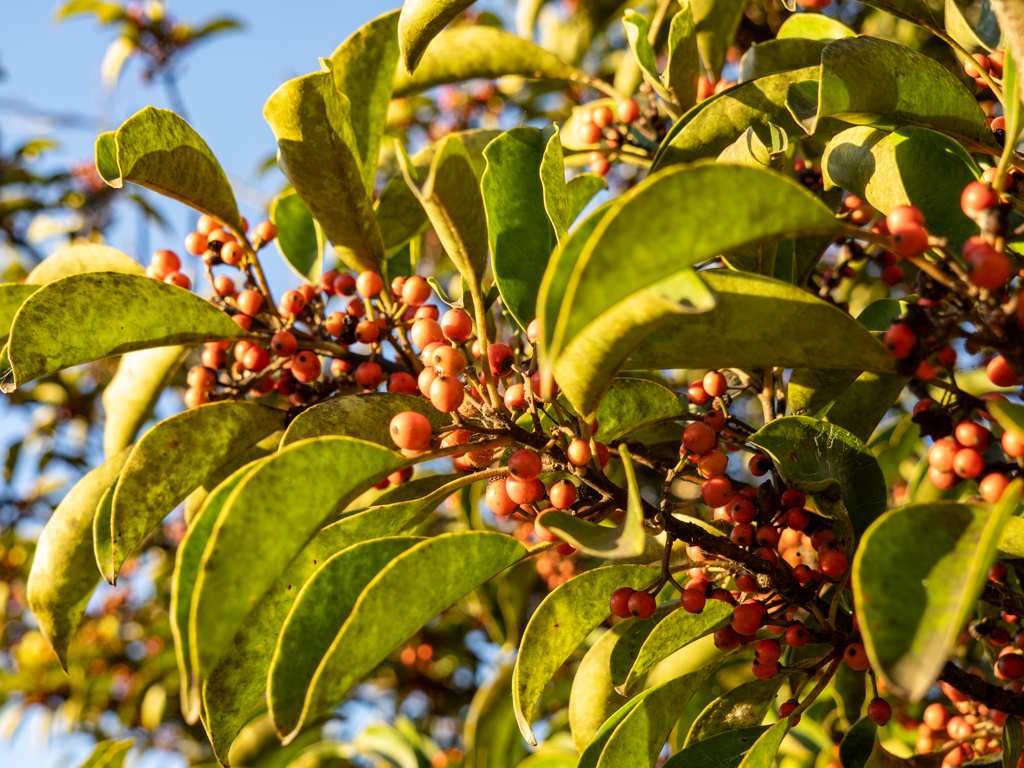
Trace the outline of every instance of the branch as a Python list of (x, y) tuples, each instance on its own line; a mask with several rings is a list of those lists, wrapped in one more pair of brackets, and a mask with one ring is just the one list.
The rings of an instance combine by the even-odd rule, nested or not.
[(973, 700), (1004, 713), (1018, 718), (1024, 716), (1024, 697), (1000, 687), (991, 685), (947, 660), (937, 680), (947, 683)]
[(1024, 596), (992, 581), (987, 581), (981, 595), (981, 599), (994, 606), (1007, 610), (1014, 615), (1024, 615)]

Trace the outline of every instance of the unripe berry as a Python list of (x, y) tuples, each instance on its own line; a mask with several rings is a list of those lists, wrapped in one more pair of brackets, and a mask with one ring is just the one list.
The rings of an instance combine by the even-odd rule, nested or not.
[(472, 334), (472, 321), (469, 315), (464, 310), (456, 308), (448, 310), (441, 318), (440, 325), (444, 338), (454, 341), (464, 341), (470, 338)]
[(239, 294), (237, 298), (236, 303), (238, 310), (248, 316), (253, 317), (258, 314), (263, 305), (264, 300), (262, 294), (258, 291), (250, 289)]
[(402, 289), (402, 298), (405, 303), (410, 306), (419, 307), (425, 303), (430, 297), (432, 290), (428, 282), (422, 277), (418, 275), (413, 275), (406, 280)]
[(361, 296), (365, 298), (371, 298), (378, 295), (383, 288), (383, 282), (379, 274), (371, 270), (366, 270), (360, 273), (356, 281), (356, 289)]
[(465, 400), (465, 392), (462, 383), (457, 377), (437, 375), (430, 384), (429, 398), (433, 406), (438, 410), (444, 413), (449, 413), (458, 409)]
[(254, 238), (265, 244), (274, 240), (277, 235), (277, 227), (270, 220), (265, 220), (256, 226), (253, 231)]
[(578, 495), (576, 486), (570, 480), (564, 479), (555, 483), (549, 490), (549, 498), (552, 506), (556, 509), (563, 510), (572, 507), (576, 503)]
[(409, 374), (405, 372), (395, 372), (389, 375), (386, 386), (389, 393), (416, 395), (417, 390), (416, 380)]
[(538, 477), (542, 469), (542, 462), (540, 458), (534, 451), (527, 449), (520, 449), (510, 456), (508, 466), (510, 475), (521, 481), (527, 481), (532, 480)]
[(988, 364), (986, 368), (987, 375), (991, 383), (999, 387), (1010, 387), (1015, 386), (1020, 383), (1020, 379), (1006, 361), (1002, 354), (993, 358)]
[(902, 257), (914, 257), (923, 254), (928, 248), (928, 232), (922, 227), (900, 229), (894, 232), (889, 237), (891, 250)]
[(875, 698), (869, 703), (867, 711), (869, 719), (876, 725), (881, 727), (887, 724), (891, 718), (892, 714), (892, 709), (889, 703), (879, 698)]
[[(512, 366), (514, 362), (514, 358), (512, 350), (505, 344), (496, 343), (490, 345), (487, 350), (487, 354), (490, 371), (493, 377), (500, 378), (509, 375), (512, 370)], [(535, 391), (534, 394), (536, 397), (539, 393)]]
[(869, 662), (864, 646), (859, 643), (851, 643), (844, 648), (843, 657), (844, 660), (850, 668), (856, 671), (862, 671), (868, 668)]
[(411, 450), (420, 450), (429, 446), (432, 430), (429, 420), (421, 414), (411, 411), (406, 411), (396, 414), (391, 420), (389, 426), (389, 433), (393, 441), (399, 448)]
[(418, 348), (422, 350), (432, 343), (442, 343), (445, 339), (440, 325), (434, 320), (426, 318), (421, 318), (412, 325), (410, 336), (413, 344)]
[(382, 381), (383, 375), (381, 367), (376, 362), (364, 362), (357, 367), (355, 373), (355, 379), (357, 384), (365, 389), (376, 389)]
[(629, 587), (624, 587), (613, 592), (610, 601), (610, 605), (612, 613), (621, 618), (630, 618), (632, 615), (629, 608), (629, 601), (636, 591)]

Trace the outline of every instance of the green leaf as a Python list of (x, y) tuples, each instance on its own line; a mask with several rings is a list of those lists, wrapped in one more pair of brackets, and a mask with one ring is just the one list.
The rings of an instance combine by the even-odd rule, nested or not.
[(114, 486), (112, 485), (104, 493), (96, 509), (92, 524), (93, 546), (96, 564), (103, 579), (112, 584), (115, 577), (113, 570), (113, 544), (111, 536), (111, 521)]
[(628, 499), (624, 522), (615, 528), (596, 524), (558, 510), (550, 511), (545, 515), (545, 525), (553, 531), (559, 532), (564, 540), (569, 542), (587, 554), (606, 559), (621, 559), (636, 558), (644, 555), (649, 546), (649, 538), (644, 531), (642, 502), (629, 454), (623, 448), (621, 455), (628, 491)]
[(252, 609), (324, 523), (364, 491), (407, 463), (400, 455), (375, 444), (347, 437), (319, 437), (286, 446), (242, 481), (226, 503), (205, 550), (192, 601), (189, 625), (192, 673), (195, 690), (225, 652)]
[(1024, 406), (1010, 402), (988, 401), (985, 406), (987, 411), (994, 417), (996, 421), (1003, 430), (1014, 430), (1024, 431)]
[(401, 168), (407, 184), (419, 200), (432, 224), (445, 251), (472, 289), (479, 289), (480, 280), (487, 266), (488, 248), (487, 220), (482, 196), (468, 151), (458, 136), (449, 135), (442, 142), (432, 161), (427, 178), (421, 186), (416, 179), (411, 162), (397, 143)]
[(466, 715), (463, 733), (465, 764), (473, 768), (503, 768), (508, 765), (519, 766), (528, 753), (516, 725), (511, 694), (511, 687), (514, 665), (506, 662), (499, 665), (487, 680), (475, 692)]
[(592, 173), (582, 173), (568, 180), (566, 184), (566, 192), (568, 203), (568, 221), (570, 226), (579, 216), (588, 204), (597, 193), (608, 188), (608, 185), (604, 178)]
[(85, 762), (80, 768), (122, 768), (127, 753), (136, 744), (132, 738), (117, 742), (109, 741), (100, 742)]
[(1008, 518), (1017, 512), (1023, 483), (1017, 480), (1007, 488), (994, 510), (989, 505), (944, 503), (906, 505), (883, 515), (866, 532), (853, 560), (852, 582), (856, 607), (865, 645), (873, 666), (893, 692), (917, 702), (923, 697), (934, 683), (969, 616), (973, 612), (995, 556), (1000, 536)]
[[(807, 131), (796, 121), (787, 108), (787, 92), (791, 84), (803, 81), (818, 81), (819, 67), (815, 66), (788, 72), (783, 72), (740, 84), (708, 98), (691, 109), (675, 122), (656, 152), (651, 168), (652, 174), (674, 164), (716, 157), (752, 126), (765, 144), (771, 144), (770, 125), (779, 125), (793, 142), (806, 138)], [(843, 126), (837, 120), (828, 125), (823, 122), (818, 130), (825, 135), (830, 128), (838, 132)]]
[(456, 18), (477, 0), (407, 0), (402, 7), (398, 28), (398, 36), (402, 58), (406, 71), (410, 73), (415, 71), (430, 43), (449, 23)]
[(1015, 61), (1008, 47), (1005, 52), (1003, 67), (1003, 76), (1005, 131), (1006, 135), (1004, 150), (1005, 154), (1005, 146), (1016, 147), (1024, 124), (1024, 116), (1022, 116), (1022, 105), (1019, 81)]
[(839, 745), (839, 757), (844, 768), (863, 768), (873, 753), (878, 728), (869, 718), (865, 717), (855, 722), (843, 737)]
[(285, 411), (247, 402), (224, 401), (212, 403), (182, 412), (157, 424), (141, 438), (132, 450), (114, 494), (111, 525), (113, 546), (113, 563), (110, 570), (116, 578), (123, 564), (151, 530), (217, 468), (242, 454), (261, 439), (283, 427), (287, 416)]
[(201, 709), (201, 702), (191, 689), (191, 652), (189, 646), (188, 623), (192, 599), (204, 551), (223, 508), (233, 491), (261, 462), (257, 461), (239, 468), (213, 490), (207, 497), (199, 511), (193, 518), (189, 527), (177, 550), (171, 582), (170, 609), (170, 623), (175, 646), (175, 653), (181, 684), (181, 709), (186, 722), (194, 724), (198, 721)]
[(970, 53), (980, 53), (987, 54), (1001, 45), (1001, 34), (996, 17), (988, 1), (969, 6), (975, 21), (975, 26), (968, 21), (956, 0), (946, 0), (944, 7), (943, 22), (948, 35)]
[(399, 58), (399, 11), (392, 11), (377, 18), (361, 27), (339, 46), (330, 57), (335, 89), (348, 98), (351, 108), (351, 119), (358, 155), (362, 166), (364, 187), (369, 193), (373, 190), (382, 136), (386, 125), (392, 85)]
[(310, 284), (317, 285), (322, 272), (324, 243), (323, 232), (303, 200), (294, 190), (288, 189), (276, 197), (270, 204), (269, 215), (278, 231), (275, 241), (278, 250), (287, 263), (297, 275)]
[(931, 31), (938, 31), (938, 26), (926, 0), (868, 0), (863, 4), (884, 11), (897, 17), (910, 21)]
[[(754, 729), (762, 723), (786, 677), (778, 674), (772, 681), (755, 680), (744, 683), (724, 693), (713, 701), (698, 715), (685, 739), (684, 750), (720, 737), (724, 734), (739, 732)], [(752, 745), (742, 741), (735, 746), (745, 745), (743, 753)]]
[(102, 2), (98, 0), (72, 0), (63, 5), (57, 13), (57, 19), (62, 20), (69, 16), (88, 13), (94, 13), (100, 22), (106, 25), (118, 21), (127, 21), (128, 17), (125, 12), (124, 8), (114, 3)]
[(97, 171), (107, 184), (117, 189), (122, 188), (126, 180), (180, 201), (212, 217), (241, 237), (244, 233), (233, 191), (227, 177), (207, 144), (185, 120), (169, 110), (146, 107), (125, 121), (113, 135), (103, 134), (97, 141)]
[(16, 314), (24, 302), (38, 290), (38, 286), (34, 285), (13, 283), (0, 284), (0, 344), (6, 344), (8, 339), (10, 329)]
[(88, 273), (62, 278), (41, 288), (25, 301), (12, 324), (8, 349), (13, 375), (0, 386), (0, 391), (9, 392), (27, 382), (72, 366), (138, 350), (164, 346), (243, 338), (248, 335), (223, 312), (186, 290), (147, 277), (109, 273)]
[(738, 768), (771, 768), (774, 762), (780, 746), (789, 729), (789, 718), (783, 718), (774, 724), (760, 736), (741, 762)]
[(39, 624), (40, 631), (53, 647), (63, 667), (67, 670), (67, 648), (80, 623), (90, 596), (99, 580), (93, 549), (92, 522), (103, 495), (115, 482), (128, 457), (128, 452), (124, 451), (84, 476), (67, 494), (55, 510), (40, 534), (27, 583), (28, 602)]
[[(692, 697), (700, 687), (720, 665), (719, 661), (688, 674), (668, 680), (645, 691), (630, 702), (633, 706), (603, 744), (596, 738), (580, 759), (579, 768), (591, 765), (602, 768), (632, 765), (653, 767), (673, 727)], [(600, 755), (594, 762), (592, 755)]]
[(738, 768), (744, 756), (758, 738), (768, 730), (769, 726), (758, 726), (726, 731), (694, 744), (688, 745), (674, 755), (664, 764), (665, 768)]
[(106, 417), (104, 428), (104, 451), (107, 456), (112, 456), (133, 443), (139, 430), (152, 415), (153, 409), (161, 394), (189, 353), (189, 348), (180, 346), (168, 346), (126, 353), (119, 362), (117, 371), (104, 391), (102, 396)]
[(781, 477), (791, 486), (808, 493), (824, 493), (825, 497), (836, 498), (836, 484), (858, 541), (864, 532), (886, 509), (887, 491), (881, 469), (872, 453), (861, 441), (840, 427), (803, 416), (793, 416), (773, 420), (750, 438), (750, 442), (766, 451), (778, 467)]
[(550, 592), (531, 617), (523, 636), (516, 662), (513, 696), (520, 730), (530, 744), (537, 745), (530, 724), (530, 717), (544, 687), (556, 671), (579, 645), (610, 613), (609, 600), (615, 589), (628, 586), (638, 590), (647, 586), (657, 577), (659, 568), (654, 566), (628, 565), (612, 565), (584, 572)]
[(307, 692), (320, 666), (345, 622), (352, 616), (355, 604), (370, 582), (394, 559), (425, 539), (411, 536), (391, 536), (358, 543), (327, 559), (303, 586), (278, 635), (276, 648), (269, 672), (267, 694), (269, 709), (276, 730), (282, 736), (288, 735), (300, 720)]
[(732, 615), (732, 605), (719, 600), (709, 600), (700, 614), (691, 614), (681, 608), (674, 611), (657, 624), (643, 645), (625, 680), (615, 689), (621, 694), (625, 695), (635, 690), (656, 664), (690, 643), (727, 625)]
[(638, 697), (628, 701), (603, 722), (587, 748), (581, 755), (577, 768), (596, 768), (601, 752), (608, 742), (615, 730), (625, 719), (630, 712), (640, 703), (641, 699)]
[(336, 89), (331, 60), (321, 59), (322, 71), (287, 81), (272, 94), (264, 106), (263, 113), (277, 140), (279, 165), (347, 266), (354, 271), (378, 270), (386, 255), (382, 235), (372, 208), (370, 191), (364, 185), (364, 170), (352, 120), (352, 108), (348, 97)]
[[(251, 711), (263, 695), (279, 632), (301, 588), (325, 560), (349, 546), (365, 540), (392, 535), (405, 525), (430, 513), (455, 489), (473, 483), (474, 475), (461, 475), (451, 484), (433, 491), (427, 497), (371, 507), (363, 511), (349, 514), (320, 530), (278, 577), (256, 604), (203, 684), (204, 720), (215, 753), (222, 758), (227, 755), (231, 743), (248, 719)], [(400, 485), (396, 491), (413, 486), (422, 487), (421, 480)]]
[(692, 7), (689, 0), (680, 0), (680, 10), (673, 16), (670, 26), (668, 42), (668, 58), (665, 70), (662, 74), (662, 81), (673, 95), (675, 101), (681, 109), (688, 110), (696, 103), (697, 81), (700, 74), (700, 57), (697, 40), (697, 34)]
[(851, 29), (837, 20), (821, 14), (808, 14), (793, 14), (785, 20), (777, 32), (776, 39), (803, 38), (813, 40), (824, 40), (829, 41), (847, 37), (853, 37), (856, 33)]
[(586, 78), (581, 72), (530, 41), (493, 27), (478, 25), (466, 25), (450, 29), (437, 36), (436, 43), (429, 47), (412, 75), (399, 68), (392, 87), (392, 98), (401, 98), (445, 84), (480, 78), (493, 79), (509, 75), (580, 82)]
[[(483, 150), (488, 165), (481, 180), (481, 188), (486, 214), (494, 277), (501, 295), (502, 304), (524, 330), (534, 318), (540, 284), (551, 253), (558, 243), (557, 226), (566, 233), (569, 225), (565, 183), (560, 154), (561, 150), (557, 132), (524, 126), (502, 133)], [(550, 180), (551, 196), (559, 198), (562, 204), (557, 220), (545, 210), (547, 194), (545, 180)], [(544, 175), (546, 156), (551, 145), (558, 146), (557, 171)]]
[[(375, 209), (375, 213), (382, 232), (387, 251), (390, 259), (413, 238), (425, 231), (429, 224), (426, 212), (400, 172), (385, 185)], [(480, 129), (455, 133), (463, 142), (469, 154), (478, 179), (483, 175), (486, 165), (483, 155), (484, 148), (495, 138), (501, 135), (501, 131)], [(419, 178), (425, 177), (436, 154), (439, 145), (435, 143), (428, 146), (414, 156), (412, 162)]]
[(305, 410), (290, 423), (281, 442), (282, 447), (304, 439), (329, 435), (356, 437), (395, 450), (396, 446), (389, 435), (390, 420), (397, 414), (406, 411), (413, 411), (426, 417), (435, 429), (450, 425), (452, 417), (436, 410), (428, 400), (418, 396), (390, 393), (380, 393), (372, 392), (332, 398)]
[[(325, 713), (355, 684), (378, 665), (396, 647), (430, 620), (468, 593), (526, 555), (525, 547), (513, 537), (485, 531), (467, 531), (441, 534), (421, 542), (395, 558), (374, 577), (360, 594), (343, 626), (338, 630), (326, 654), (320, 661), (305, 697), (301, 714), (294, 722), (286, 721), (295, 728), (284, 740), (294, 738), (305, 723)], [(403, 601), (412, 582), (420, 585), (414, 600)], [(275, 659), (289, 664), (279, 647)], [(396, 616), (393, 606), (401, 604), (403, 610)], [(295, 616), (301, 605), (298, 601), (291, 615)], [(284, 723), (277, 721), (279, 731)]]
[(975, 223), (964, 214), (958, 201), (938, 192), (938, 187), (946, 183), (961, 189), (978, 178), (979, 174), (971, 156), (953, 139), (926, 128), (903, 127), (890, 134), (864, 125), (843, 131), (829, 142), (821, 161), (825, 189), (841, 187), (865, 200), (883, 215), (897, 205), (914, 205), (922, 211), (931, 233), (948, 239), (956, 248), (977, 231)]
[(568, 719), (573, 739), (578, 752), (582, 754), (593, 740), (603, 724), (627, 702), (628, 698), (616, 692), (613, 677), (613, 658), (624, 657), (630, 665), (655, 622), (629, 618), (617, 623), (603, 634), (590, 648), (581, 661), (574, 675), (568, 707)]
[(725, 61), (727, 50), (731, 46), (746, 4), (745, 0), (690, 0), (697, 36), (697, 43), (702, 60), (712, 82), (718, 82)]
[(831, 116), (857, 125), (866, 125), (893, 130), (904, 125), (930, 128), (952, 137), (974, 152), (1000, 152), (1002, 148), (996, 143), (986, 117), (974, 97), (959, 80), (937, 61), (898, 44), (867, 36), (835, 40), (823, 50), (816, 110), (800, 120), (811, 135), (815, 134), (820, 121)]
[[(617, 200), (584, 245), (562, 296), (557, 320), (543, 312), (542, 369), (550, 372), (562, 351), (590, 323), (622, 301), (720, 253), (798, 234), (837, 232), (838, 225), (828, 210), (797, 182), (770, 172), (741, 166), (701, 163), (690, 166), (669, 168), (648, 178), (644, 183)], [(661, 211), (672, 219), (672, 227), (650, 228), (652, 211)], [(722, 220), (715, 212), (729, 208), (730, 220)], [(648, 229), (648, 237), (636, 238), (638, 228)]]
[(88, 244), (71, 246), (60, 250), (40, 262), (29, 274), (25, 281), (27, 284), (43, 285), (68, 276), (90, 272), (116, 272), (125, 274), (144, 275), (144, 269), (140, 264), (123, 252), (102, 244)]
[(818, 66), (822, 50), (832, 38), (821, 40), (804, 39), (798, 38), (780, 38), (754, 44), (744, 54), (740, 62), (739, 83), (747, 82), (758, 78), (799, 69)]
[(1003, 753), (1002, 760), (1004, 768), (1014, 768), (1021, 756), (1024, 745), (1024, 730), (1019, 719), (1015, 717), (1007, 717), (1003, 727), (1002, 739), (1003, 747)]
[[(674, 101), (671, 93), (665, 86), (661, 77), (658, 72), (655, 53), (648, 38), (649, 34), (649, 22), (646, 16), (628, 8), (622, 18), (628, 44), (636, 61), (639, 66), (644, 79), (662, 99), (670, 102)], [(692, 11), (689, 25), (693, 28)], [(696, 76), (693, 83), (695, 93)]]

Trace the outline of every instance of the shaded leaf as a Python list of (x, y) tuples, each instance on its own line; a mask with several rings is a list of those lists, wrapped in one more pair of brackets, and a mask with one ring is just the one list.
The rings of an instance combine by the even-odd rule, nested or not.
[(926, 0), (869, 0), (863, 4), (886, 12), (895, 16), (912, 22), (933, 31), (938, 29), (935, 19)]
[(1014, 768), (1021, 756), (1024, 745), (1024, 730), (1019, 719), (1015, 717), (1007, 717), (1003, 727), (1002, 737), (1003, 751), (1002, 761), (1004, 768)]
[(401, 394), (372, 392), (334, 397), (305, 410), (291, 422), (281, 441), (282, 447), (304, 439), (329, 435), (350, 436), (378, 444), (393, 450), (398, 450), (389, 434), (390, 421), (396, 414), (407, 411), (413, 411), (427, 417), (433, 427), (437, 429), (452, 424), (451, 417), (438, 411), (423, 397)]
[(113, 133), (102, 134), (97, 141), (96, 167), (99, 174), (108, 185), (120, 190), (126, 180), (180, 201), (230, 227), (239, 238), (245, 234), (233, 191), (227, 177), (207, 144), (183, 118), (168, 110), (146, 107), (129, 118)]
[(278, 230), (275, 244), (285, 261), (300, 278), (313, 285), (318, 285), (323, 267), (323, 258), (324, 242), (322, 230), (313, 217), (308, 207), (299, 195), (293, 190), (285, 190), (270, 203), (269, 215)]
[(670, 26), (668, 42), (668, 58), (662, 79), (681, 109), (688, 110), (696, 103), (697, 89), (697, 81), (700, 74), (700, 57), (697, 41), (697, 33), (692, 9), (689, 0), (680, 0), (680, 10), (673, 16)]
[(839, 490), (855, 536), (859, 539), (871, 523), (884, 513), (887, 501), (887, 491), (881, 469), (871, 451), (857, 438), (840, 427), (806, 417), (794, 416), (773, 420), (750, 438), (750, 442), (766, 451), (772, 458), (786, 483), (807, 493), (823, 493), (826, 498), (835, 499)]
[(745, 754), (770, 726), (757, 726), (724, 731), (692, 744), (687, 741), (687, 745), (664, 763), (664, 768), (735, 768), (740, 765)]
[(492, 79), (509, 75), (580, 82), (584, 77), (578, 70), (530, 41), (493, 27), (478, 25), (467, 25), (453, 28), (441, 33), (436, 39), (436, 43), (429, 47), (412, 76), (399, 67), (392, 89), (392, 98), (404, 97), (445, 84), (480, 78)]
[(38, 290), (38, 286), (34, 285), (14, 283), (0, 284), (0, 344), (7, 344), (10, 328), (16, 314), (25, 300)]
[(113, 562), (111, 571), (116, 578), (123, 564), (152, 529), (215, 470), (243, 453), (266, 436), (283, 427), (287, 415), (285, 411), (247, 402), (223, 401), (208, 404), (182, 412), (157, 424), (142, 437), (132, 450), (114, 493), (112, 515)]
[(947, 503), (911, 504), (886, 513), (866, 532), (853, 560), (852, 581), (856, 608), (867, 651), (873, 666), (893, 692), (917, 702), (934, 683), (969, 616), (973, 612), (995, 556), (1001, 532), (1010, 516), (1017, 512), (1023, 483), (1017, 480), (1007, 488), (994, 510), (988, 505)]
[(128, 457), (128, 451), (124, 451), (84, 476), (67, 494), (55, 510), (39, 536), (27, 584), (28, 601), (42, 633), (53, 647), (63, 667), (67, 669), (67, 648), (80, 623), (90, 596), (99, 580), (93, 548), (92, 522), (103, 495), (115, 482)]
[(336, 249), (341, 260), (353, 271), (378, 270), (385, 256), (382, 236), (372, 209), (370, 191), (363, 185), (364, 170), (352, 121), (352, 108), (347, 96), (336, 90), (331, 60), (321, 59), (322, 71), (287, 81), (272, 94), (264, 106), (263, 113), (277, 140), (279, 166)]
[(780, 38), (754, 44), (744, 54), (740, 62), (739, 82), (745, 82), (766, 76), (805, 68), (818, 66), (822, 50), (832, 38), (823, 40), (797, 38)]
[(568, 221), (570, 226), (575, 221), (597, 193), (608, 188), (608, 185), (604, 178), (592, 173), (582, 173), (572, 178), (567, 182), (566, 189), (568, 204)]
[(64, 277), (89, 272), (116, 272), (126, 274), (144, 275), (144, 269), (139, 263), (119, 250), (100, 244), (88, 244), (71, 246), (60, 250), (40, 262), (29, 274), (25, 281), (30, 284), (43, 285)]
[(974, 13), (976, 27), (968, 21), (956, 0), (946, 0), (944, 7), (943, 23), (948, 35), (970, 53), (980, 53), (987, 54), (999, 46), (1001, 42), (1001, 32), (995, 15), (988, 0), (969, 6)]
[(843, 737), (839, 745), (839, 757), (844, 768), (864, 768), (864, 767), (874, 751), (878, 726), (868, 718), (864, 717), (855, 722)]
[(446, 26), (477, 0), (407, 0), (402, 7), (398, 28), (398, 35), (403, 63), (407, 72), (414, 72), (429, 44)]
[(8, 392), (29, 381), (72, 366), (138, 350), (164, 346), (243, 338), (248, 335), (222, 311), (186, 290), (147, 277), (110, 273), (87, 273), (62, 278), (41, 288), (25, 301), (12, 326), (8, 349), (13, 375), (0, 384), (0, 390)]
[(102, 399), (105, 411), (104, 436), (104, 451), (108, 458), (133, 443), (139, 430), (152, 415), (153, 409), (161, 394), (189, 353), (189, 348), (180, 346), (167, 346), (127, 353), (121, 357), (116, 373), (103, 392)]
[(789, 718), (784, 718), (774, 724), (760, 736), (741, 762), (739, 768), (771, 768), (774, 762), (780, 746), (789, 729)]
[[(752, 730), (763, 722), (786, 676), (778, 675), (772, 680), (755, 680), (741, 684), (724, 693), (709, 704), (696, 718), (685, 739), (684, 750), (706, 741), (720, 737), (724, 734)], [(744, 752), (752, 745), (738, 738), (735, 746), (745, 745)], [(719, 743), (734, 744), (730, 740)], [(708, 746), (709, 751), (718, 747)]]
[(112, 485), (104, 493), (96, 509), (92, 525), (93, 545), (96, 564), (103, 579), (109, 583), (113, 583), (116, 576), (113, 570), (113, 544), (111, 536), (111, 523), (114, 486)]
[(705, 67), (712, 82), (718, 82), (726, 57), (727, 50), (731, 46), (746, 4), (745, 0), (690, 0), (696, 31), (698, 48)]
[(544, 687), (558, 668), (576, 648), (610, 613), (609, 600), (613, 591), (624, 586), (640, 589), (653, 582), (659, 571), (658, 567), (635, 565), (612, 565), (584, 572), (549, 593), (530, 619), (523, 636), (516, 664), (513, 694), (520, 731), (531, 745), (536, 743), (528, 721)]

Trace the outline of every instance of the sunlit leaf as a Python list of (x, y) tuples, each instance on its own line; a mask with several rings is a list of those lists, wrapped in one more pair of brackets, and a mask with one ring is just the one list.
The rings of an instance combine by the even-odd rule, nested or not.
[(363, 393), (332, 398), (305, 410), (291, 422), (282, 439), (282, 447), (307, 438), (329, 435), (349, 436), (376, 443), (393, 450), (397, 449), (389, 434), (390, 421), (397, 413), (412, 411), (425, 415), (435, 429), (452, 424), (451, 417), (436, 410), (428, 400), (418, 396), (390, 393)]
[(446, 26), (477, 0), (407, 0), (402, 7), (398, 28), (398, 36), (402, 58), (406, 71), (410, 73), (414, 72), (429, 44)]
[(776, 34), (776, 39), (801, 38), (816, 40), (832, 40), (855, 36), (855, 32), (847, 26), (836, 20), (822, 14), (813, 14), (807, 13), (790, 15), (783, 23)]
[[(761, 724), (787, 676), (780, 674), (775, 679), (766, 681), (754, 680), (742, 684), (725, 692), (713, 701), (697, 716), (686, 737), (684, 749), (726, 733), (751, 729)], [(747, 742), (745, 748), (740, 752), (745, 752), (751, 745)], [(736, 746), (740, 746), (743, 742), (739, 740)]]
[(745, 0), (690, 0), (697, 36), (697, 43), (702, 60), (712, 82), (718, 82), (726, 57), (727, 50), (731, 46), (745, 6)]
[(117, 371), (104, 391), (102, 396), (106, 417), (104, 428), (104, 452), (109, 457), (131, 444), (142, 426), (152, 415), (153, 409), (162, 392), (188, 355), (189, 348), (179, 346), (167, 346), (127, 353), (120, 358)]
[(62, 249), (40, 262), (29, 274), (25, 281), (30, 284), (43, 285), (68, 276), (90, 272), (114, 272), (138, 275), (144, 274), (144, 268), (136, 261), (119, 250), (101, 244), (72, 245)]

